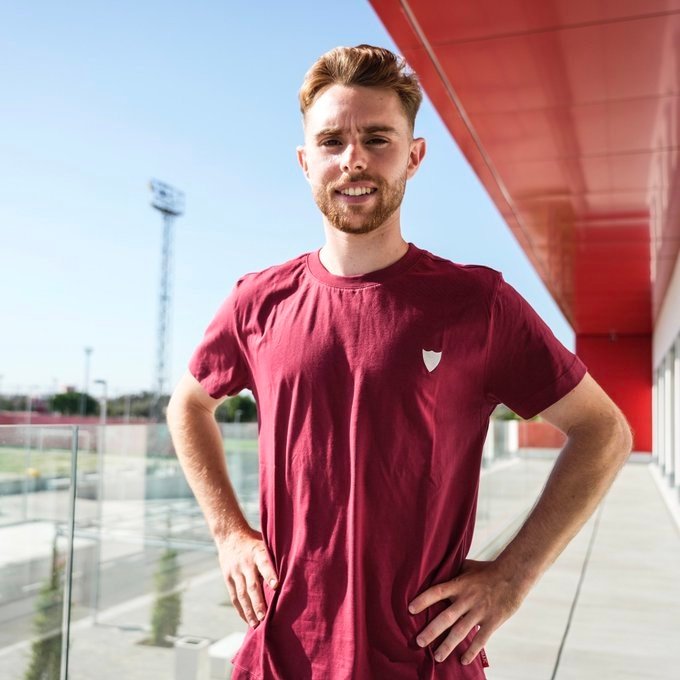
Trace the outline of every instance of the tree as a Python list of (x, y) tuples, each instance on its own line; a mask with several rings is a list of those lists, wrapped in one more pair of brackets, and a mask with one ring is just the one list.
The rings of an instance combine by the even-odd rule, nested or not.
[(36, 639), (33, 643), (31, 651), (31, 660), (23, 680), (59, 680), (60, 674), (62, 638), (62, 615), (64, 594), (62, 580), (63, 564), (58, 554), (55, 535), (52, 553), (52, 563), (50, 577), (40, 590), (36, 602), (36, 613), (34, 621), (34, 628), (36, 635)]
[(497, 420), (507, 421), (512, 420), (520, 420), (520, 417), (509, 408), (503, 404), (499, 404), (496, 408), (492, 415)]
[(253, 422), (257, 420), (257, 407), (255, 402), (249, 395), (235, 395), (220, 405), (216, 411), (216, 419), (220, 422), (234, 422), (236, 419), (236, 411), (241, 410), (240, 422)]
[(23, 411), (27, 410), (27, 400), (25, 396), (21, 395), (15, 395), (11, 396), (0, 396), (0, 411)]
[[(26, 395), (14, 394), (16, 395), (8, 395), (0, 397), (0, 411), (27, 411), (29, 399)], [(37, 410), (34, 407), (33, 410)]]
[[(114, 417), (122, 417), (128, 415), (132, 418), (149, 418), (151, 414), (155, 399), (154, 393), (147, 391), (143, 391), (135, 394), (128, 394), (115, 397), (109, 399), (107, 407), (109, 416)], [(165, 409), (169, 400), (169, 395), (162, 395), (160, 402), (160, 409), (162, 413)]]
[[(80, 392), (68, 392), (55, 395), (51, 398), (50, 407), (52, 411), (67, 415), (76, 415), (80, 414), (80, 405), (82, 396)], [(99, 411), (98, 401), (88, 394), (85, 397), (85, 415), (96, 415)]]
[(154, 578), (156, 589), (156, 596), (151, 621), (152, 635), (150, 643), (157, 646), (168, 647), (172, 646), (172, 642), (168, 641), (168, 636), (175, 637), (181, 621), (181, 595), (177, 589), (180, 578), (180, 570), (177, 551), (168, 547), (161, 556), (158, 568)]

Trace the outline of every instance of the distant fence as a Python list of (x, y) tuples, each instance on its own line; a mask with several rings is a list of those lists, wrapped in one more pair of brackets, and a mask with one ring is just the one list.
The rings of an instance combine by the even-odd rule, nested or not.
[[(97, 426), (100, 421), (99, 416), (87, 416), (46, 413), (35, 411), (30, 412), (26, 411), (0, 411), (0, 425), (15, 425), (19, 426), (24, 425), (74, 425)], [(148, 424), (148, 419), (144, 418), (140, 418), (108, 417), (106, 423), (113, 424), (121, 424), (125, 423), (136, 424)]]
[[(174, 456), (167, 425), (163, 424), (137, 423), (123, 424), (119, 421), (107, 421), (104, 444), (107, 451), (136, 456), (144, 456), (150, 453), (162, 456)], [(32, 427), (19, 424), (13, 427), (3, 428), (0, 443), (5, 446), (27, 447), (42, 450), (57, 449), (71, 450), (74, 423), (69, 423), (63, 427), (35, 427), (39, 423), (32, 423)], [(516, 421), (518, 429), (518, 448), (561, 448), (567, 439), (564, 434), (547, 422), (535, 421)], [(258, 439), (258, 425), (255, 421), (242, 423), (219, 423), (222, 436), (226, 439)], [(91, 418), (87, 423), (79, 424), (79, 434), (78, 447), (80, 451), (96, 451), (98, 444), (98, 421), (93, 422)], [(500, 450), (505, 447), (496, 441), (496, 448)]]

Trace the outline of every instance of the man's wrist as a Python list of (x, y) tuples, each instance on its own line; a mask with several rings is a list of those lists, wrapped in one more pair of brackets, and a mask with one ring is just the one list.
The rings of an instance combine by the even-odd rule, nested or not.
[(224, 523), (219, 526), (214, 527), (211, 532), (214, 542), (218, 547), (240, 536), (249, 535), (253, 532), (252, 528), (244, 518), (239, 519), (234, 519), (228, 523)]
[(524, 559), (519, 559), (514, 555), (506, 553), (500, 553), (493, 562), (499, 578), (503, 582), (504, 582), (514, 591), (520, 594), (523, 599), (539, 579), (542, 572), (532, 561)]

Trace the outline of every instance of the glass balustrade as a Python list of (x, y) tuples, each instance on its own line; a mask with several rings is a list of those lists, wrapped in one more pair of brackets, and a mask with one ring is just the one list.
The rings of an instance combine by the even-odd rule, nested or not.
[[(144, 678), (148, 680), (175, 678), (175, 641), (186, 636), (211, 643), (247, 629), (231, 604), (206, 524), (181, 471), (165, 425), (124, 425), (36, 426), (0, 426), (0, 680)], [(259, 528), (257, 423), (221, 424), (229, 475), (246, 516), (253, 527)], [(496, 422), (489, 431), (483, 467), (512, 455), (513, 436), (507, 423)], [(484, 526), (485, 515), (498, 515), (483, 481), (480, 508), (482, 543), (497, 526)]]

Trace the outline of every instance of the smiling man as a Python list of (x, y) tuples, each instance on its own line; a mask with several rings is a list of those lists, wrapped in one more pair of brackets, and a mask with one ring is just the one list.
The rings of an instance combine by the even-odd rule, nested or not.
[(424, 139), (412, 139), (412, 123), (406, 119), (401, 102), (393, 91), (336, 84), (325, 88), (308, 107), (305, 123), (306, 137), (311, 142), (298, 149), (298, 159), (312, 187), (315, 201), (331, 227), (348, 234), (367, 234), (379, 228), (385, 232), (397, 234), (399, 230), (386, 228), (388, 224), (398, 225), (398, 210), (402, 201), (407, 181), (415, 172), (425, 152)]
[[(233, 678), (271, 680), (484, 679), (485, 645), (494, 631), (515, 612), (530, 589), (594, 511), (630, 452), (632, 435), (622, 414), (587, 372), (585, 365), (561, 344), (525, 300), (491, 267), (453, 263), (403, 240), (399, 212), (407, 183), (425, 156), (425, 141), (412, 135), (422, 94), (416, 77), (397, 56), (384, 49), (363, 45), (336, 49), (322, 56), (307, 73), (300, 94), (305, 137), (297, 157), (323, 217), (325, 243), (320, 249), (240, 278), (209, 326), (170, 402), (168, 420), (179, 458), (215, 538), (221, 567), (233, 604), (250, 627), (234, 662)], [(495, 560), (480, 563), (466, 559), (472, 541), (482, 450), (492, 411), (502, 402), (527, 419), (539, 413), (569, 436), (549, 479), (525, 525)], [(244, 388), (252, 389), (258, 404), (262, 533), (247, 525), (227, 475), (220, 432), (213, 415), (218, 404)]]

